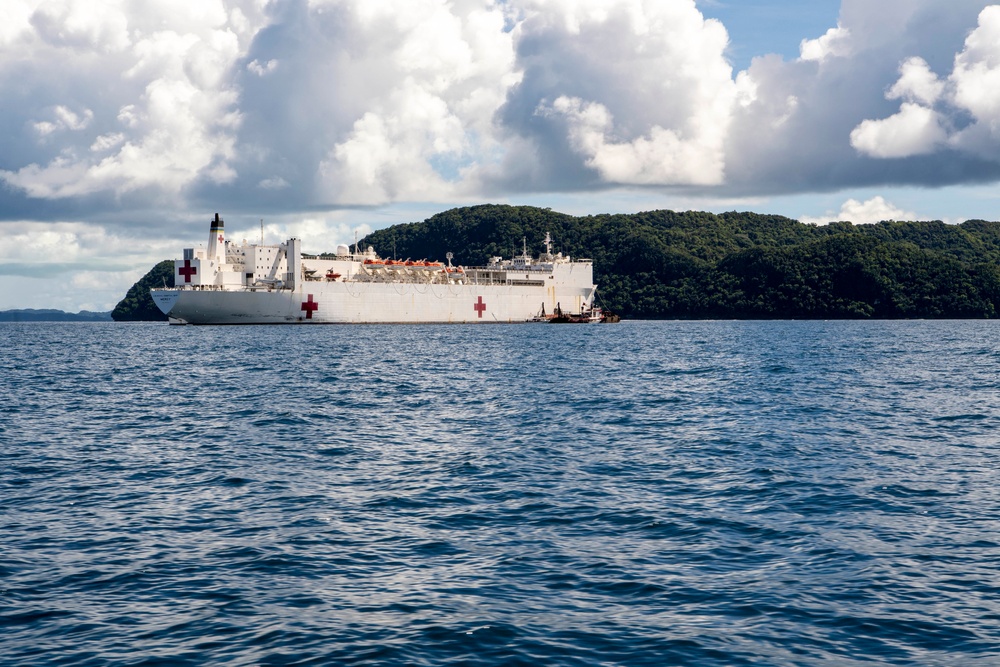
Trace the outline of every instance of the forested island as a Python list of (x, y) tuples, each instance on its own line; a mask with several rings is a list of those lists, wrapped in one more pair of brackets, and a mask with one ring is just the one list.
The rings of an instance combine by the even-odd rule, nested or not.
[[(454, 253), (453, 263), (468, 266), (485, 264), (490, 256), (520, 254), (524, 238), (532, 255), (542, 250), (546, 231), (552, 235), (555, 252), (593, 259), (600, 305), (632, 319), (818, 319), (993, 318), (1000, 312), (1000, 222), (973, 220), (955, 226), (939, 222), (887, 222), (865, 225), (838, 222), (818, 227), (780, 216), (741, 212), (722, 213), (655, 211), (632, 214), (572, 216), (537, 207), (496, 205), (482, 205), (445, 211), (422, 222), (397, 225), (371, 233), (359, 245), (372, 246), (382, 257), (442, 259), (447, 251)], [(115, 319), (165, 319), (149, 298), (148, 287), (174, 283), (171, 262), (162, 262), (133, 287), (112, 314)]]
[(167, 317), (154, 303), (150, 294), (150, 289), (154, 287), (174, 287), (174, 266), (172, 260), (163, 260), (155, 265), (147, 274), (130, 288), (123, 299), (116, 305), (110, 316), (116, 321), (166, 321)]

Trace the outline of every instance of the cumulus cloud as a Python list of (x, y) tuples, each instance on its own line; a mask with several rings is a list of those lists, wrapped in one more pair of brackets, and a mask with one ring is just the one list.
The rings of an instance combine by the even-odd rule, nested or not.
[(247, 65), (247, 70), (259, 76), (264, 76), (276, 70), (278, 66), (278, 60), (271, 59), (264, 63), (254, 60)]
[(967, 37), (964, 50), (955, 58), (955, 65), (949, 81), (953, 88), (952, 100), (959, 113), (965, 112), (972, 115), (974, 121), (972, 125), (957, 132), (952, 141), (957, 148), (997, 160), (997, 150), (1000, 146), (1000, 5), (993, 5), (984, 9), (979, 16), (978, 27)]
[[(58, 0), (21, 11), (9, 11), (16, 24), (7, 27), (0, 52), (0, 83), (22, 109), (30, 110), (47, 101), (51, 117), (29, 121), (50, 151), (30, 151), (24, 144), (12, 147), (0, 170), (0, 179), (31, 197), (50, 199), (80, 197), (106, 192), (121, 194), (143, 188), (174, 194), (201, 177), (225, 182), (234, 176), (226, 162), (231, 158), (239, 114), (235, 108), (238, 93), (227, 74), (241, 53), (241, 35), (230, 25), (222, 1), (144, 2), (141, 15), (125, 0), (102, 0), (97, 8), (88, 0)], [(33, 153), (30, 163), (11, 163), (21, 153)], [(13, 52), (27, 45), (26, 54), (13, 57)], [(72, 131), (74, 137), (63, 136), (63, 131)]]
[(122, 133), (110, 133), (108, 134), (97, 137), (92, 145), (91, 144), (90, 150), (94, 152), (103, 152), (114, 148), (125, 141), (125, 135)]
[[(800, 58), (788, 62), (777, 56), (758, 57), (737, 78), (740, 93), (726, 141), (724, 189), (731, 193), (796, 192), (890, 184), (942, 185), (972, 180), (988, 180), (1000, 177), (1000, 161), (988, 159), (993, 143), (982, 138), (989, 133), (970, 111), (973, 104), (955, 105), (956, 76), (947, 76), (947, 68), (968, 61), (970, 65), (955, 72), (975, 71), (982, 77), (990, 68), (979, 64), (995, 43), (987, 35), (979, 36), (990, 23), (994, 8), (983, 9), (983, 0), (956, 0), (946, 5), (932, 0), (885, 0), (876, 4), (859, 0), (843, 0), (837, 27), (817, 39), (803, 41)], [(893, 159), (891, 169), (884, 160)]]
[(860, 152), (876, 158), (896, 158), (927, 154), (946, 146), (953, 149), (996, 160), (996, 150), (1000, 145), (1000, 25), (1000, 5), (992, 5), (983, 9), (978, 16), (977, 27), (966, 37), (962, 51), (956, 54), (952, 71), (946, 81), (940, 80), (923, 59), (916, 56), (902, 62), (899, 80), (887, 91), (886, 98), (904, 100), (897, 114), (881, 120), (864, 120), (851, 134), (851, 144)]
[(118, 2), (101, 0), (82, 2), (70, 0), (56, 0), (52, 2), (42, 3), (27, 17), (37, 37), (49, 45), (81, 51), (110, 53), (122, 51), (130, 46), (131, 41), (127, 26), (128, 22), (124, 7)]
[(720, 143), (714, 150), (706, 150), (706, 146), (685, 139), (676, 132), (654, 124), (647, 135), (624, 142), (614, 142), (608, 138), (614, 136), (614, 120), (609, 110), (602, 104), (596, 102), (586, 103), (579, 99), (561, 96), (550, 105), (541, 104), (537, 113), (548, 116), (558, 115), (565, 118), (567, 134), (571, 147), (586, 159), (586, 165), (596, 170), (605, 181), (616, 183), (645, 184), (693, 184), (710, 185), (720, 183), (724, 174)]
[(820, 225), (832, 222), (851, 222), (855, 224), (870, 224), (888, 220), (905, 221), (917, 220), (916, 214), (912, 212), (901, 210), (879, 195), (863, 202), (853, 199), (849, 199), (843, 204), (839, 213), (828, 213), (824, 216), (803, 216), (799, 218), (802, 223)]
[(505, 30), (506, 10), (502, 3), (434, 0), (363, 2), (341, 0), (288, 3), (272, 16), (273, 24), (261, 31), (246, 56), (251, 77), (241, 79), (243, 120), (239, 135), (237, 169), (254, 183), (281, 178), (292, 186), (285, 191), (315, 204), (374, 204), (403, 199), (438, 199), (459, 195), (468, 180), (465, 169), (499, 150), (492, 118), (516, 78), (512, 35)]
[(886, 95), (887, 99), (901, 99), (926, 105), (932, 105), (939, 100), (945, 90), (945, 85), (930, 68), (928, 64), (923, 58), (913, 57), (906, 60), (900, 67), (900, 78), (889, 90)]
[(804, 39), (800, 45), (801, 60), (822, 62), (830, 57), (845, 56), (851, 52), (851, 35), (849, 30), (838, 24), (837, 28), (831, 28), (821, 37), (814, 39)]
[(720, 22), (705, 19), (690, 0), (657, 1), (575, 2), (536, 0), (523, 3), (523, 19), (514, 31), (522, 80), (512, 89), (500, 114), (504, 131), (524, 141), (536, 160), (527, 169), (519, 154), (506, 162), (503, 178), (538, 187), (556, 187), (570, 178), (586, 186), (602, 184), (718, 184), (724, 180), (724, 147), (737, 88), (724, 54), (729, 38)]
[(899, 158), (932, 153), (947, 140), (947, 132), (942, 123), (942, 118), (932, 109), (913, 103), (904, 103), (897, 114), (882, 120), (865, 120), (850, 134), (851, 145), (860, 152), (879, 158)]
[(1000, 113), (1000, 38), (1000, 5), (994, 5), (984, 9), (979, 17), (979, 25), (967, 38), (964, 51), (956, 57), (954, 70), (951, 78), (955, 88), (955, 103), (969, 111), (979, 120), (994, 120)]
[(53, 120), (37, 121), (33, 125), (37, 133), (43, 137), (61, 130), (79, 131), (85, 129), (93, 119), (94, 114), (89, 108), (77, 113), (62, 105), (57, 105), (52, 112)]

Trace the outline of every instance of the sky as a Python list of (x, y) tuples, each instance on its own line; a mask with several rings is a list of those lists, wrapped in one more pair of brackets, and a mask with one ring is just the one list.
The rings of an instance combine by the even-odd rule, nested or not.
[(217, 211), (225, 219), (228, 239), (279, 242), (296, 235), (307, 252), (324, 252), (380, 227), (421, 220), (456, 206), (491, 202), (542, 206), (577, 215), (664, 209), (774, 213), (817, 225), (837, 221), (998, 219), (1000, 189), (1000, 5), (970, 0), (286, 0), (4, 0), (0, 7), (0, 307), (108, 311), (153, 264), (207, 242), (208, 223)]

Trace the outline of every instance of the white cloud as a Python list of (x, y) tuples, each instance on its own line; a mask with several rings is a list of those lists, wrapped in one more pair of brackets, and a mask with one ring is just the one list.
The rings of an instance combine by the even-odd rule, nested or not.
[(53, 120), (40, 121), (33, 123), (34, 130), (43, 138), (56, 132), (63, 130), (78, 131), (86, 129), (94, 117), (93, 111), (85, 109), (79, 114), (62, 105), (57, 105), (52, 111)]
[(848, 56), (851, 52), (851, 32), (839, 24), (836, 28), (831, 28), (822, 36), (816, 39), (803, 39), (800, 45), (801, 60), (823, 62), (826, 58)]
[(998, 161), (997, 150), (1000, 146), (1000, 5), (993, 5), (984, 9), (979, 16), (979, 26), (967, 37), (964, 50), (956, 56), (954, 69), (949, 79), (953, 92), (953, 103), (959, 110), (971, 114), (975, 121), (972, 126), (954, 135), (953, 144), (957, 147)]
[[(724, 146), (738, 89), (724, 55), (729, 37), (720, 22), (705, 19), (690, 0), (657, 1), (638, 0), (570, 2), (562, 0), (536, 0), (523, 3), (524, 18), (515, 29), (519, 58), (517, 63), (525, 77), (511, 92), (501, 113), (505, 128), (529, 145), (506, 163), (510, 175), (521, 173), (534, 184), (557, 183), (568, 177), (567, 166), (574, 168), (579, 185), (606, 183), (671, 185), (722, 183), (725, 174)], [(516, 162), (535, 155), (539, 161), (531, 170)], [(742, 101), (752, 96), (752, 87), (740, 87)]]
[(900, 78), (887, 93), (886, 98), (891, 99), (901, 99), (926, 105), (932, 105), (940, 99), (945, 89), (945, 85), (930, 68), (926, 61), (919, 57), (913, 57), (906, 60), (900, 67)]
[(913, 103), (904, 103), (898, 113), (888, 118), (880, 120), (865, 120), (851, 132), (850, 140), (853, 147), (860, 152), (876, 158), (899, 158), (932, 153), (947, 141), (947, 132), (943, 125), (942, 118), (932, 109)]
[(828, 213), (824, 216), (802, 216), (798, 219), (805, 224), (826, 224), (830, 222), (851, 222), (855, 224), (870, 224), (888, 220), (907, 221), (917, 220), (916, 214), (912, 212), (901, 210), (879, 195), (863, 202), (853, 199), (847, 200), (842, 206), (839, 214)]
[(467, 146), (466, 131), (461, 121), (444, 99), (417, 85), (407, 85), (389, 96), (388, 104), (366, 114), (356, 122), (348, 139), (337, 145), (320, 167), (330, 186), (340, 190), (339, 200), (348, 203), (365, 204), (420, 197), (443, 198), (452, 191), (447, 179), (432, 167), (431, 159), (437, 156), (461, 157)]
[[(157, 252), (164, 252), (168, 247), (161, 242), (137, 241), (136, 237), (111, 231), (104, 227), (81, 222), (42, 223), (38, 222), (11, 222), (0, 225), (0, 262), (61, 265), (70, 263), (91, 265), (94, 270), (100, 269), (100, 264), (107, 264), (109, 270), (120, 267), (122, 263), (134, 262), (137, 258), (145, 261)], [(117, 261), (107, 261), (107, 256), (116, 257)]]
[(310, 248), (312, 252), (331, 252), (341, 243), (351, 245), (358, 239), (362, 238), (373, 231), (368, 224), (352, 224), (347, 222), (339, 221), (332, 217), (308, 217), (284, 226), (281, 230), (285, 238), (292, 237), (302, 239), (303, 247)]
[[(504, 31), (505, 14), (501, 5), (435, 0), (385, 1), (369, 3), (316, 3), (317, 9), (329, 4), (340, 10), (338, 29), (351, 36), (343, 44), (351, 53), (332, 53), (326, 57), (336, 67), (331, 75), (344, 83), (343, 95), (328, 102), (339, 105), (343, 99), (351, 99), (358, 113), (339, 131), (317, 165), (317, 196), (342, 203), (373, 204), (402, 199), (441, 199), (459, 195), (469, 177), (466, 167), (497, 149), (493, 116), (518, 76), (514, 68), (514, 51), (512, 34)], [(359, 69), (372, 73), (367, 79), (357, 79)]]
[(551, 106), (540, 106), (538, 113), (545, 115), (560, 115), (566, 117), (569, 140), (574, 149), (586, 158), (586, 165), (598, 171), (602, 179), (608, 182), (636, 184), (693, 184), (708, 185), (721, 183), (724, 168), (720, 145), (714, 150), (693, 141), (686, 141), (675, 132), (656, 125), (649, 129), (649, 134), (627, 142), (616, 143), (608, 139), (615, 135), (613, 117), (607, 108), (598, 103), (585, 103), (578, 98), (570, 98), (563, 96), (555, 100)]
[[(32, 46), (17, 60), (0, 61), (0, 86), (11, 91), (9, 80), (26, 78), (18, 68), (33, 67), (30, 86), (36, 86), (35, 96), (49, 99), (53, 117), (36, 120), (32, 125), (55, 154), (40, 152), (33, 161), (0, 170), (0, 179), (31, 197), (57, 199), (111, 192), (119, 195), (142, 188), (175, 194), (200, 178), (219, 183), (236, 177), (230, 161), (240, 116), (235, 109), (237, 90), (227, 75), (242, 52), (240, 36), (246, 34), (246, 14), (234, 7), (228, 15), (243, 20), (238, 33), (227, 27), (227, 13), (221, 1), (184, 0), (176, 2), (150, 0), (139, 14), (126, 0), (99, 0), (99, 7), (88, 0), (53, 0), (28, 11), (28, 25), (21, 24), (17, 39)], [(65, 102), (65, 98), (87, 99), (83, 104)], [(70, 129), (76, 137), (59, 134)], [(27, 100), (26, 109), (38, 102)], [(23, 82), (15, 89), (26, 90)]]
[(50, 45), (84, 51), (111, 53), (126, 50), (131, 43), (124, 3), (114, 0), (52, 0), (41, 4), (30, 14), (30, 23), (39, 38)]
[[(218, 91), (210, 95), (186, 80), (157, 79), (146, 87), (141, 113), (130, 109), (126, 115), (139, 131), (131, 134), (123, 131), (112, 135), (121, 148), (117, 153), (97, 160), (68, 151), (43, 166), (33, 163), (14, 172), (0, 170), (0, 177), (35, 198), (61, 198), (85, 195), (110, 189), (119, 193), (149, 186), (176, 193), (202, 173), (209, 173), (214, 160), (223, 160), (232, 155), (233, 136), (230, 132), (239, 120), (225, 110), (235, 102), (235, 93)], [(96, 137), (92, 145), (108, 148), (107, 135)], [(232, 177), (232, 172), (222, 168), (223, 179)], [(131, 129), (126, 122), (124, 129)]]
[[(934, 0), (842, 0), (837, 27), (818, 42), (804, 46), (804, 57), (787, 61), (778, 56), (755, 57), (746, 72), (738, 75), (741, 93), (725, 143), (725, 186), (730, 193), (753, 194), (851, 188), (890, 184), (943, 185), (969, 179), (991, 179), (1000, 175), (1000, 159), (995, 168), (983, 162), (984, 157), (1000, 155), (1000, 139), (993, 141), (986, 128), (953, 102), (954, 86), (946, 68), (962, 52), (984, 6), (982, 0), (956, 0), (946, 5)], [(891, 164), (870, 157), (894, 158)]]
[[(880, 158), (896, 158), (928, 154), (947, 147), (999, 162), (996, 152), (1000, 145), (1000, 5), (990, 5), (979, 13), (977, 26), (965, 39), (963, 50), (955, 55), (953, 71), (946, 81), (941, 81), (923, 58), (914, 56), (904, 61), (900, 68), (900, 79), (887, 91), (886, 98), (904, 100), (898, 113), (882, 120), (865, 120), (851, 133), (851, 144), (861, 153)], [(972, 124), (966, 122), (967, 116), (972, 118)], [(931, 106), (941, 106), (940, 111)]]
[(90, 150), (94, 152), (103, 152), (114, 148), (124, 142), (126, 136), (122, 133), (109, 133), (98, 137), (91, 146)]
[(247, 70), (259, 76), (264, 76), (276, 70), (278, 66), (278, 60), (272, 59), (264, 63), (259, 62), (258, 60), (254, 60), (247, 65)]
[(0, 6), (0, 53), (16, 45), (27, 38), (33, 31), (30, 22), (32, 13), (38, 3), (21, 0), (5, 0)]
[(76, 131), (85, 129), (93, 119), (93, 112), (89, 109), (85, 109), (79, 114), (76, 113), (64, 106), (61, 105), (56, 107), (55, 114), (58, 120), (58, 124), (68, 129)]

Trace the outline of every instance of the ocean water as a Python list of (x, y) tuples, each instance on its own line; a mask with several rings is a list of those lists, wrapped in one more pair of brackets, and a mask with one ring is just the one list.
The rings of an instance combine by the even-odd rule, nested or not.
[(999, 665), (1000, 640), (1000, 323), (978, 322), (625, 322), (618, 325), (186, 327), (146, 324), (0, 324), (0, 663), (7, 665), (768, 665)]

